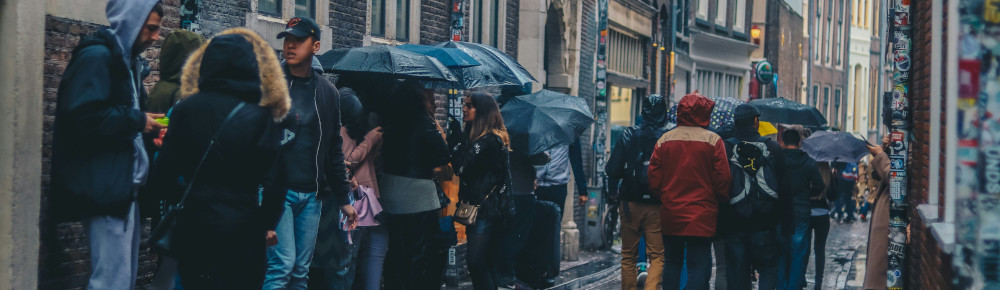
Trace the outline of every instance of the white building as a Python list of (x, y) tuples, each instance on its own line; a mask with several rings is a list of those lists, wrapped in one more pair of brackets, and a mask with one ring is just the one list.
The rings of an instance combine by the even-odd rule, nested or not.
[(871, 42), (873, 21), (872, 17), (874, 4), (872, 0), (852, 0), (852, 6), (849, 49), (848, 86), (847, 108), (846, 121), (842, 129), (847, 132), (857, 133), (867, 137), (869, 118), (874, 117), (869, 114), (870, 100), (875, 97), (876, 92), (871, 91), (870, 81), (871, 67)]

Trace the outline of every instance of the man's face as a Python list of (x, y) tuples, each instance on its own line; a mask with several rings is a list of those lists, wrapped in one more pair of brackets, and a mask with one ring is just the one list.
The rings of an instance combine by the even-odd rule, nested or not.
[(162, 16), (155, 12), (151, 12), (142, 27), (133, 46), (134, 52), (138, 53), (150, 47), (159, 40), (160, 34), (161, 20)]
[(314, 40), (311, 36), (302, 38), (290, 34), (284, 37), (283, 54), (286, 61), (289, 66), (297, 66), (304, 63), (309, 63), (314, 55), (319, 52), (320, 43)]

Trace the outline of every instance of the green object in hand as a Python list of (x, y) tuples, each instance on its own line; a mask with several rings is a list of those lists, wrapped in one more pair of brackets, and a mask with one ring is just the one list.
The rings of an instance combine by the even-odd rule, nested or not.
[(164, 117), (162, 118), (158, 118), (154, 120), (161, 124), (168, 127), (169, 119), (168, 117)]

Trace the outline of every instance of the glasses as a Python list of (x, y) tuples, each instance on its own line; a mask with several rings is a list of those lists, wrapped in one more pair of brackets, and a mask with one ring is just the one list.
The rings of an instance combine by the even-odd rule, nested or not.
[(470, 102), (464, 102), (463, 105), (465, 108), (472, 109), (474, 108), (472, 103)]

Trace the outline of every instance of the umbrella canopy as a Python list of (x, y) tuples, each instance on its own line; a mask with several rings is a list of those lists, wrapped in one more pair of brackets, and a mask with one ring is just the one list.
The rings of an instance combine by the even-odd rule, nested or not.
[(456, 48), (439, 47), (411, 44), (403, 44), (395, 47), (405, 50), (429, 56), (435, 58), (445, 66), (451, 68), (462, 68), (482, 65), (468, 54)]
[(838, 161), (856, 163), (862, 158), (870, 154), (864, 141), (859, 139), (848, 133), (842, 132), (818, 131), (802, 141), (802, 150), (818, 162), (823, 162)]
[(434, 47), (455, 48), (469, 55), (482, 65), (478, 66), (459, 68), (452, 68), (452, 72), (459, 78), (461, 89), (468, 89), (480, 87), (499, 86), (521, 86), (526, 83), (536, 81), (515, 59), (491, 46), (475, 43), (450, 41), (434, 45)]
[(792, 124), (796, 124), (810, 126), (820, 126), (827, 123), (826, 118), (814, 107), (799, 103), (783, 98), (769, 98), (765, 99), (750, 100), (749, 104), (753, 105), (761, 112), (760, 121), (765, 121), (773, 123)]
[(318, 57), (325, 70), (340, 73), (357, 73), (425, 80), (444, 81), (457, 81), (454, 75), (442, 64), (436, 59), (428, 56), (393, 47), (382, 45), (332, 50)]
[(759, 126), (758, 131), (761, 136), (765, 136), (778, 133), (778, 130), (772, 123), (768, 122), (761, 121), (760, 123), (759, 121)]
[(518, 150), (527, 150), (529, 155), (539, 153), (559, 145), (572, 144), (581, 133), (594, 122), (594, 118), (586, 102), (583, 98), (568, 95), (546, 90), (542, 90), (536, 93), (514, 97), (501, 110), (505, 124), (512, 140), (512, 146)]
[[(723, 136), (728, 136), (728, 134), (734, 130), (735, 126), (733, 115), (735, 109), (742, 101), (734, 98), (718, 97), (707, 97), (716, 103), (711, 115), (709, 127), (707, 129)], [(668, 112), (667, 117), (668, 122), (675, 124), (677, 123), (677, 106), (675, 103)]]

